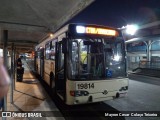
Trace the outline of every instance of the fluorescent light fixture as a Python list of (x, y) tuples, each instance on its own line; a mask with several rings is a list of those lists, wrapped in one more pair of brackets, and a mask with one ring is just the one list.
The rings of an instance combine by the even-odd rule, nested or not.
[(53, 37), (53, 34), (51, 32), (50, 37)]
[(83, 26), (76, 26), (76, 29), (77, 33), (85, 33), (85, 27)]

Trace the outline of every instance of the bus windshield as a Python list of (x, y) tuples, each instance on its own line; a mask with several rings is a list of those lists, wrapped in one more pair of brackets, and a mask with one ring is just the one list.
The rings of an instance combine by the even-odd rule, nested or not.
[(84, 80), (110, 79), (112, 78), (119, 77), (125, 77), (126, 73), (125, 59), (125, 55), (124, 44), (122, 40), (113, 38), (104, 38), (102, 39), (75, 39), (69, 40), (69, 46), (68, 73), (69, 79)]

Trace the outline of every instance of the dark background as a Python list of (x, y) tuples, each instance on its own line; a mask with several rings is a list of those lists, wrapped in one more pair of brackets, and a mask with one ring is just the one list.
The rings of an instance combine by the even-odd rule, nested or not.
[(120, 27), (125, 26), (128, 24), (136, 24), (141, 25), (159, 20), (160, 16), (160, 0), (94, 0), (96, 1), (68, 22), (76, 23), (80, 23), (97, 24), (115, 27)]

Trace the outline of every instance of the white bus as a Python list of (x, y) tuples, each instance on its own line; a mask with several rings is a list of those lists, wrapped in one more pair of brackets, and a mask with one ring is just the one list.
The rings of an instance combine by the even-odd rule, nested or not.
[(124, 40), (122, 39), (120, 31), (116, 29), (108, 27), (95, 25), (77, 24), (69, 24), (64, 27), (55, 33), (52, 38), (48, 38), (40, 44), (36, 46), (36, 55), (35, 60), (36, 68), (37, 72), (53, 91), (58, 96), (68, 105), (81, 104), (97, 102), (114, 99), (123, 96), (125, 96), (128, 90), (128, 82), (126, 70), (126, 60), (125, 47)]

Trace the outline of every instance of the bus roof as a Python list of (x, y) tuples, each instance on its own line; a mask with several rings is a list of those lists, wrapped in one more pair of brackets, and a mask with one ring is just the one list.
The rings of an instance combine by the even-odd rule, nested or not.
[[(62, 34), (66, 33), (68, 30), (68, 33), (72, 34), (76, 36), (80, 36), (84, 33), (81, 34), (77, 33), (76, 30), (76, 26), (81, 26), (88, 27), (88, 31), (90, 29), (91, 32), (90, 35), (97, 35), (97, 34), (100, 35), (105, 35), (105, 34), (99, 34), (100, 32), (105, 33), (107, 33), (106, 35), (108, 34), (108, 30), (110, 33), (115, 31), (115, 35), (109, 35), (112, 36), (117, 36), (119, 35), (119, 31), (121, 31), (116, 28), (105, 26), (93, 24), (89, 24), (77, 23), (71, 23), (69, 24), (68, 24), (61, 28), (56, 31), (58, 32), (53, 33), (53, 36), (52, 37), (48, 36), (48, 38), (47, 38), (41, 42), (41, 43), (36, 46), (36, 48), (43, 47), (44, 47), (45, 43), (51, 40), (56, 38)], [(95, 31), (95, 34), (94, 33)]]

